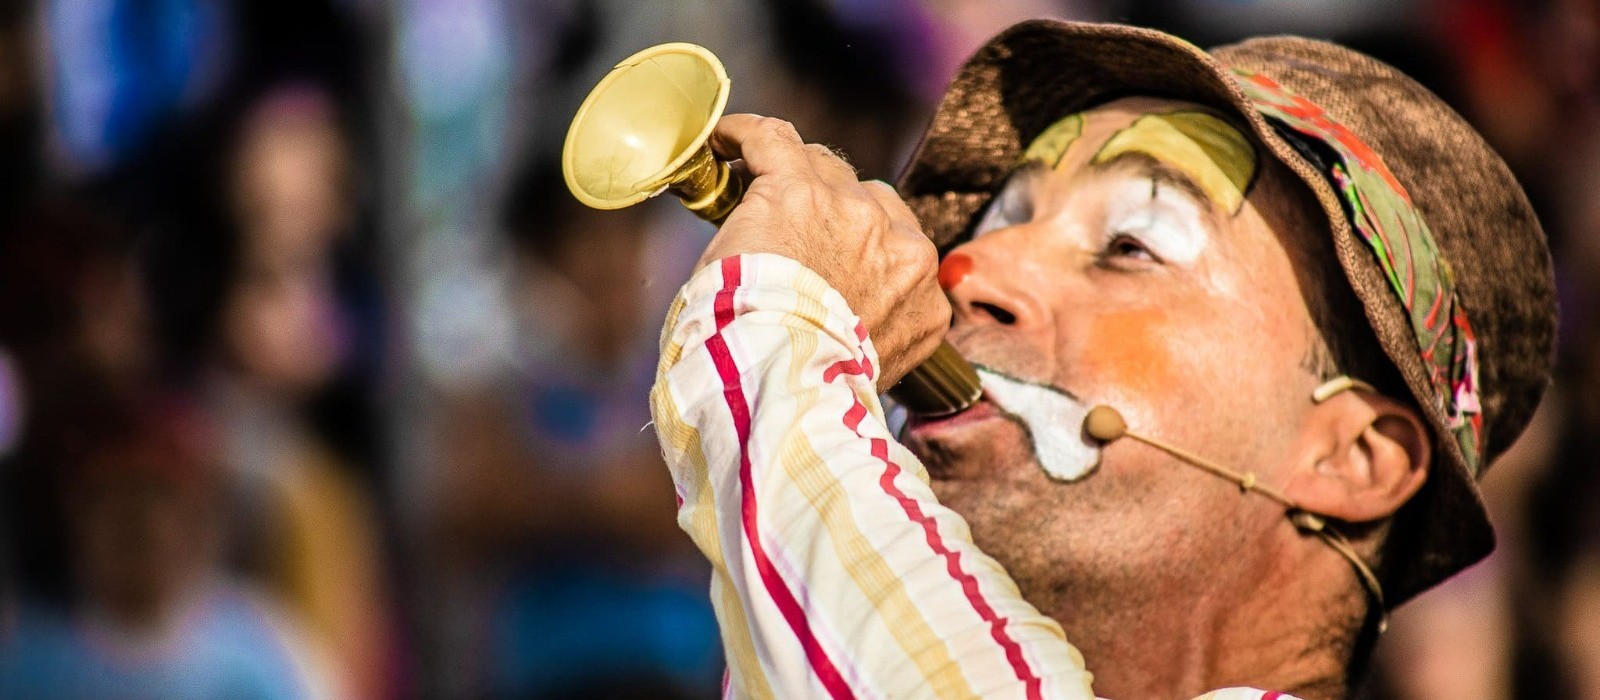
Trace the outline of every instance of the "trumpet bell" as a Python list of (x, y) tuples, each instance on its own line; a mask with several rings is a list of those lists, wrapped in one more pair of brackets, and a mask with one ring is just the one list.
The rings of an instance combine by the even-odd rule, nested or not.
[(570, 191), (585, 205), (600, 209), (618, 209), (638, 203), (683, 180), (705, 157), (697, 158), (706, 142), (726, 106), (730, 84), (722, 63), (706, 48), (687, 43), (668, 43), (648, 48), (622, 61), (596, 85), (580, 107), (568, 130), (563, 153), (563, 172)]

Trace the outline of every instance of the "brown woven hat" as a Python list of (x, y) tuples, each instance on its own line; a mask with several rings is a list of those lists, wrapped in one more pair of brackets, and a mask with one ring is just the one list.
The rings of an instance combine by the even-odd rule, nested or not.
[(1122, 96), (1144, 95), (1196, 102), (1238, 116), (1270, 153), (1305, 183), (1325, 211), (1336, 256), (1379, 343), (1435, 431), (1435, 462), (1424, 488), (1397, 516), (1379, 573), (1392, 607), (1489, 554), (1495, 542), (1475, 481), (1525, 428), (1549, 381), (1556, 323), (1554, 280), (1545, 237), (1522, 190), (1504, 163), (1464, 120), (1426, 89), (1391, 67), (1337, 45), (1295, 37), (1258, 38), (1206, 52), (1170, 34), (1127, 26), (1036, 20), (1014, 25), (980, 48), (952, 81), (899, 189), (941, 250), (960, 242), (1035, 136), (1062, 117)]

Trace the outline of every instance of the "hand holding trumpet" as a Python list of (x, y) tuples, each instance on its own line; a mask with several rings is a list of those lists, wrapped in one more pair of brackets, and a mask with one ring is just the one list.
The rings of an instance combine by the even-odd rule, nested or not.
[(880, 181), (858, 181), (855, 170), (825, 145), (804, 143), (791, 124), (779, 119), (746, 114), (723, 116), (712, 133), (710, 144), (720, 159), (741, 161), (748, 183), (742, 202), (725, 221), (699, 260), (701, 267), (723, 258), (746, 253), (771, 253), (794, 259), (822, 276), (841, 295), (866, 326), (883, 364), (877, 380), (881, 392), (894, 385), (904, 374), (935, 352), (949, 323), (951, 309), (936, 281), (937, 251), (892, 187)]
[[(922, 415), (947, 415), (971, 406), (982, 394), (976, 371), (952, 347), (939, 341), (951, 313), (935, 282), (936, 251), (891, 187), (881, 182), (859, 182), (853, 169), (825, 146), (805, 144), (788, 122), (751, 115), (722, 116), (730, 85), (721, 61), (701, 46), (671, 42), (646, 49), (623, 60), (595, 86), (574, 117), (562, 152), (563, 169), (569, 189), (583, 204), (600, 209), (619, 209), (670, 190), (695, 215), (723, 227), (703, 255), (700, 266), (735, 254), (765, 252), (787, 256), (817, 272), (839, 291), (870, 332), (881, 362), (876, 383), (909, 410)], [(742, 175), (732, 172), (726, 160), (741, 160)]]

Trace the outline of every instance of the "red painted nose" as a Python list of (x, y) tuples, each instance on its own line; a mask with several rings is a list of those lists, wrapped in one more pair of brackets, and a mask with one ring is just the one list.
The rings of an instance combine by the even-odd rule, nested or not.
[(952, 253), (944, 259), (938, 269), (937, 280), (942, 289), (948, 291), (959, 285), (971, 273), (974, 263), (971, 257), (962, 253)]

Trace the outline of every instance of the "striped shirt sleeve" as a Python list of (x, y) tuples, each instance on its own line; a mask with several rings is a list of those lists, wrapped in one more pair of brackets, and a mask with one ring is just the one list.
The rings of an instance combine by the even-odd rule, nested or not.
[(727, 258), (704, 268), (683, 288), (668, 315), (651, 406), (661, 444), (677, 490), (679, 523), (713, 565), (712, 593), (727, 656), (729, 697), (1093, 698), (1088, 671), (1057, 623), (1027, 604), (1002, 568), (973, 544), (965, 521), (936, 501), (919, 460), (891, 438), (874, 388), (878, 359), (863, 325), (821, 277), (790, 259), (758, 253)]
[(1193, 700), (1299, 700), (1299, 698), (1279, 692), (1266, 691), (1250, 688), (1229, 688), (1212, 691), (1196, 698)]

